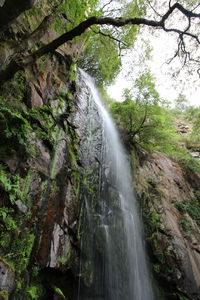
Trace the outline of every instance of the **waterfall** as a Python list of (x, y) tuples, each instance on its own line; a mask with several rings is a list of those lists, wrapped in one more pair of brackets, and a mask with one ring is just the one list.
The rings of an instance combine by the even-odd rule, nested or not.
[(119, 135), (112, 119), (102, 103), (97, 89), (92, 79), (84, 71), (80, 71), (86, 87), (84, 92), (88, 100), (87, 124), (85, 128), (86, 134), (81, 146), (82, 160), (85, 170), (83, 182), (84, 217), (82, 239), (82, 252), (80, 276), (82, 281), (79, 293), (79, 300), (155, 300), (146, 260), (143, 239), (142, 226), (134, 193), (128, 157), (120, 140)]

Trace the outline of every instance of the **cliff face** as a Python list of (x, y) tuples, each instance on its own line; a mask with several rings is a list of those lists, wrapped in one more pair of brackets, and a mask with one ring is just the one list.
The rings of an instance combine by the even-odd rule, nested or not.
[[(45, 67), (35, 66), (16, 76), (12, 81), (5, 84), (1, 93), (1, 110), (0, 122), (1, 132), (0, 183), (1, 197), (0, 204), (1, 208), (0, 239), (0, 260), (1, 268), (0, 279), (1, 299), (7, 299), (8, 292), (13, 299), (58, 299), (59, 289), (64, 290), (65, 295), (71, 299), (77, 295), (77, 277), (79, 270), (78, 258), (79, 256), (78, 227), (81, 205), (78, 198), (81, 179), (80, 162), (78, 156), (78, 148), (81, 131), (77, 128), (84, 126), (85, 117), (83, 100), (82, 107), (78, 106), (78, 88), (75, 82), (75, 76), (72, 61), (68, 58), (56, 53), (46, 58)], [(71, 288), (66, 289), (66, 283), (70, 284)]]
[(158, 153), (148, 154), (144, 152), (140, 152), (138, 156), (139, 162), (136, 169), (135, 178), (136, 190), (140, 199), (145, 225), (145, 230), (148, 249), (152, 260), (155, 277), (158, 281), (168, 299), (200, 299), (200, 232), (199, 228), (200, 216), (200, 200), (199, 196), (200, 186), (200, 175), (199, 173), (168, 158), (164, 154)]

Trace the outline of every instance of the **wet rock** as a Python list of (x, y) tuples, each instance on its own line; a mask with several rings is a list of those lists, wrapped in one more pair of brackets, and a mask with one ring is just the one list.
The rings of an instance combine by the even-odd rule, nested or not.
[[(150, 219), (146, 218), (146, 227), (153, 225), (152, 230), (156, 232), (154, 242), (151, 240), (152, 251), (160, 264), (162, 270), (160, 274), (168, 269), (172, 271), (167, 275), (176, 287), (178, 291), (187, 294), (190, 299), (199, 299), (200, 291), (200, 253), (198, 245), (200, 244), (200, 230), (195, 220), (190, 217), (188, 213), (182, 213), (176, 208), (176, 204), (185, 201), (192, 201), (195, 197), (194, 192), (200, 189), (200, 173), (190, 169), (185, 169), (176, 162), (171, 160), (164, 155), (159, 153), (154, 153), (143, 158), (142, 163), (139, 164), (135, 174), (137, 192), (141, 198), (145, 198), (143, 205), (144, 214), (154, 217), (160, 217), (157, 219)], [(189, 232), (184, 231), (181, 222), (185, 220), (190, 225)], [(164, 263), (163, 268), (161, 263)], [(160, 262), (161, 255), (162, 258)]]
[[(15, 274), (13, 269), (6, 263), (0, 259), (0, 290), (2, 290), (6, 291), (10, 293), (14, 288), (15, 284)], [(4, 297), (3, 299), (5, 299)]]
[(20, 158), (15, 154), (11, 156), (10, 156), (7, 158), (5, 160), (6, 165), (8, 166), (11, 172), (15, 172), (18, 167), (20, 163)]
[(36, 159), (30, 161), (31, 167), (47, 176), (49, 175), (49, 167), (51, 160), (50, 154), (49, 152), (44, 145), (41, 140), (36, 140), (34, 143), (36, 148), (37, 154), (38, 152)]
[(20, 212), (25, 213), (28, 211), (28, 207), (20, 200), (16, 200), (18, 201), (15, 201), (15, 205), (16, 205)]

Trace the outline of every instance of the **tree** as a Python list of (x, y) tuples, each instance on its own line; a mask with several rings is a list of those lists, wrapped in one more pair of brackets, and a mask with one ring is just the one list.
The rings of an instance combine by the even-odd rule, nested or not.
[(175, 100), (175, 106), (178, 110), (183, 111), (187, 108), (188, 104), (188, 101), (185, 95), (181, 93), (180, 93), (176, 99)]
[(173, 143), (175, 143), (175, 129), (173, 124), (172, 115), (170, 111), (160, 105), (159, 100), (160, 98), (158, 92), (156, 91), (152, 76), (149, 71), (139, 77), (136, 81), (134, 87), (137, 92), (132, 95), (131, 90), (127, 89), (124, 90), (124, 102), (116, 102), (112, 104), (111, 111), (118, 125), (123, 132), (124, 140), (127, 145), (133, 145), (138, 144), (148, 150), (160, 150), (168, 153), (173, 147)]
[[(185, 61), (192, 59), (189, 52), (187, 50), (185, 40), (187, 37), (199, 46), (200, 42), (197, 33), (192, 31), (193, 27), (193, 20), (197, 20), (199, 23), (200, 14), (195, 12), (197, 7), (191, 6), (186, 8), (181, 3), (176, 2), (172, 5), (170, 0), (169, 2), (166, 11), (162, 16), (157, 16), (157, 20), (145, 18), (140, 15), (131, 17), (127, 15), (120, 17), (115, 17), (105, 16), (103, 7), (96, 12), (96, 16), (92, 16), (88, 13), (89, 16), (84, 20), (80, 19), (75, 13), (75, 18), (72, 22), (66, 15), (64, 16), (68, 21), (72, 25), (70, 29), (48, 44), (40, 47), (35, 51), (33, 50), (24, 54), (24, 47), (13, 45), (10, 47), (12, 55), (7, 55), (4, 60), (3, 67), (0, 73), (0, 84), (1, 84), (13, 77), (14, 74), (28, 65), (33, 64), (38, 59), (44, 55), (55, 50), (61, 45), (74, 39), (84, 34), (88, 29), (98, 25), (98, 28), (116, 28), (121, 29), (134, 28), (143, 25), (157, 29), (161, 29), (167, 32), (171, 32), (177, 34), (178, 38), (178, 49), (175, 55), (182, 53), (185, 57)], [(5, 30), (6, 27), (18, 16), (29, 8), (33, 7), (37, 1), (25, 0), (16, 1), (6, 0), (4, 5), (0, 10), (0, 18), (2, 15), (2, 26), (0, 23), (0, 32)], [(27, 44), (30, 50), (29, 40), (32, 47), (36, 39), (40, 40), (41, 33), (48, 29), (49, 25), (49, 21), (45, 23), (45, 18), (35, 31), (27, 37), (22, 39), (22, 45)], [(173, 28), (167, 26), (167, 22), (172, 15), (178, 11), (187, 19), (187, 28), (183, 29)], [(107, 34), (109, 36), (121, 45), (120, 41), (116, 37), (116, 35)], [(57, 1), (52, 1), (55, 3), (55, 7), (60, 5)], [(105, 33), (99, 30), (97, 34), (103, 34)], [(56, 10), (50, 14), (56, 15)], [(91, 1), (92, 4), (96, 4), (96, 1)], [(35, 33), (35, 38), (31, 40), (31, 39)], [(137, 1), (133, 1), (133, 3), (138, 3)], [(18, 8), (16, 3), (20, 4)], [(50, 18), (50, 15), (45, 17)], [(77, 25), (77, 20), (80, 21)]]

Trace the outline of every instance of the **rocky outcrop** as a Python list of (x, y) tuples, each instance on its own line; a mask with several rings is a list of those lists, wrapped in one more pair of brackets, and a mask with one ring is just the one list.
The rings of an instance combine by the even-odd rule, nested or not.
[(0, 289), (6, 291), (6, 292), (10, 292), (14, 289), (15, 283), (15, 274), (13, 268), (6, 263), (2, 260), (0, 260)]
[[(2, 94), (9, 98), (8, 110), (3, 110), (0, 120), (2, 140), (1, 150), (5, 146), (13, 149), (0, 157), (1, 168), (6, 169), (0, 173), (0, 182), (1, 196), (0, 205), (6, 211), (0, 215), (1, 221), (0, 226), (0, 256), (15, 267), (12, 272), (6, 271), (7, 277), (2, 281), (5, 286), (0, 285), (0, 290), (10, 293), (16, 285), (16, 289), (12, 293), (13, 299), (29, 299), (32, 277), (36, 269), (41, 275), (45, 272), (45, 282), (39, 283), (45, 286), (46, 291), (37, 284), (34, 287), (39, 299), (45, 293), (55, 294), (55, 299), (59, 298), (58, 290), (54, 286), (65, 290), (64, 294), (71, 299), (76, 298), (79, 267), (80, 246), (78, 239), (78, 228), (81, 205), (79, 201), (79, 193), (81, 177), (81, 167), (78, 155), (78, 149), (80, 136), (83, 132), (85, 117), (83, 117), (86, 104), (78, 105), (78, 89), (75, 79), (75, 71), (71, 71), (72, 61), (67, 55), (62, 57), (58, 52), (46, 58), (46, 64), (44, 68), (39, 65), (35, 65), (26, 70), (26, 80), (20, 75), (2, 89)], [(18, 136), (11, 133), (8, 139), (6, 135), (3, 114), (9, 113), (9, 117), (16, 119), (14, 123), (9, 125), (10, 132), (21, 122), (26, 125), (29, 131), (27, 135), (23, 132), (24, 127), (18, 128)], [(71, 288), (65, 289), (62, 285), (62, 278), (71, 282), (74, 290), (72, 294)], [(19, 84), (20, 80), (21, 87), (13, 96), (11, 86)], [(47, 281), (48, 275), (46, 270), (57, 270), (55, 274), (51, 272), (51, 284)], [(19, 97), (24, 101), (23, 105), (19, 102), (18, 93), (20, 89)], [(15, 190), (15, 181), (19, 185), (19, 190)], [(61, 278), (59, 282), (55, 284), (57, 277)], [(7, 188), (6, 184), (14, 184)], [(11, 231), (8, 238), (7, 230)], [(6, 222), (4, 215), (8, 217)]]
[(140, 151), (139, 158), (139, 164), (137, 165), (135, 177), (136, 184), (136, 188), (142, 207), (148, 246), (152, 259), (155, 276), (165, 292), (167, 299), (182, 299), (181, 296), (185, 299), (200, 299), (200, 228), (199, 230), (200, 212), (199, 195), (200, 187), (199, 180), (200, 173), (191, 169), (182, 166), (177, 162), (172, 160), (160, 153), (147, 154), (146, 152)]

